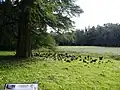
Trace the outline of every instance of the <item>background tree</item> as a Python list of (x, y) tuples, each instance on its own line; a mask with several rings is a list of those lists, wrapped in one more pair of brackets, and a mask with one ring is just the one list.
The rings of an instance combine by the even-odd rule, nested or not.
[[(116, 24), (109, 23), (105, 24), (103, 26), (99, 26), (99, 25), (96, 27), (94, 26), (90, 28), (90, 27), (84, 29), (86, 30), (81, 30), (77, 29), (77, 30), (72, 32), (73, 36), (72, 34), (72, 37), (76, 37), (74, 39), (75, 44), (74, 42), (74, 45), (83, 45), (98, 46), (120, 46), (120, 24)], [(61, 45), (71, 45), (70, 42), (72, 43), (72, 39), (71, 41), (70, 36), (67, 38), (69, 41), (69, 43), (66, 43), (68, 42), (64, 39), (62, 40), (62, 44), (59, 43), (61, 43), (59, 38), (63, 38), (69, 36), (68, 35), (67, 31), (66, 33), (65, 33), (61, 35), (56, 35), (55, 39), (56, 37), (56, 39), (60, 46)], [(63, 42), (64, 40), (64, 44)], [(64, 34), (64, 37), (63, 36)]]

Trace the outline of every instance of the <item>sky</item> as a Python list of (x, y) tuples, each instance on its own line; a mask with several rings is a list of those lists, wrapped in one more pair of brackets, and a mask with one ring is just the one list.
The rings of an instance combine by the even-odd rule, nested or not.
[(84, 29), (85, 27), (92, 26), (102, 25), (106, 23), (120, 23), (120, 0), (77, 0), (76, 4), (80, 6), (83, 10), (85, 12), (81, 14), (80, 17), (74, 18), (72, 19), (76, 22), (75, 26), (77, 26), (74, 28), (79, 29)]

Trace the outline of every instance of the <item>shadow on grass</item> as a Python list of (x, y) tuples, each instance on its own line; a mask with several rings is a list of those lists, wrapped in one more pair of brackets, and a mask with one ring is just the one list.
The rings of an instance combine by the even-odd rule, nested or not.
[(13, 55), (0, 55), (0, 64), (13, 63), (15, 63), (17, 60), (17, 58)]
[(120, 61), (120, 55), (112, 55), (109, 57), (115, 60)]
[(26, 64), (30, 64), (31, 62), (35, 62), (36, 60), (31, 58), (29, 59), (18, 59), (13, 55), (7, 55), (3, 56), (5, 55), (0, 55), (0, 68), (5, 68), (10, 69), (15, 68), (13, 69), (18, 68), (24, 66), (26, 66)]

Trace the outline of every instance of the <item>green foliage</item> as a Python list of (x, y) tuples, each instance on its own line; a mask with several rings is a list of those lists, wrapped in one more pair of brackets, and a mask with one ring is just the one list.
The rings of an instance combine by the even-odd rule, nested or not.
[[(119, 47), (120, 45), (120, 40), (119, 42), (120, 34), (120, 24), (116, 24), (109, 23), (105, 24), (103, 26), (99, 26), (99, 25), (96, 27), (94, 27), (94, 26), (90, 28), (90, 27), (84, 29), (86, 30), (81, 30), (79, 29), (75, 31), (71, 32), (72, 34), (70, 37), (68, 32), (67, 32), (60, 35), (55, 35), (57, 36), (52, 35), (56, 38), (55, 39), (59, 45), (64, 45), (62, 46), (69, 45), (74, 41), (74, 44), (71, 44), (74, 45), (82, 45), (80, 46), (84, 45), (89, 46), (89, 45), (94, 46), (112, 46), (110, 47), (114, 46)], [(71, 40), (71, 37), (73, 37), (73, 40)], [(63, 38), (62, 40), (58, 38)], [(69, 43), (67, 43), (68, 41), (69, 39)]]
[(75, 23), (71, 20), (70, 16), (71, 17), (79, 15), (78, 16), (82, 13), (83, 13), (83, 11), (79, 6), (75, 5), (73, 0), (69, 1), (70, 0), (63, 1), (65, 0), (59, 0), (61, 1), (55, 0), (48, 1), (46, 0), (36, 0), (32, 5), (30, 8), (30, 10), (29, 10), (31, 13), (29, 19), (30, 17), (30, 22), (32, 27), (34, 27), (34, 25), (37, 25), (37, 27), (42, 26), (39, 28), (41, 29), (43, 28), (42, 25), (45, 26), (43, 25), (48, 25), (48, 26), (53, 28), (54, 29), (58, 31), (61, 30), (68, 30), (68, 29), (73, 27), (73, 23)]
[(51, 34), (54, 38), (57, 43), (57, 44), (62, 45), (74, 45), (75, 41), (75, 39), (74, 32), (68, 32), (59, 34), (54, 33), (52, 34), (51, 32)]
[(39, 37), (38, 35), (31, 38), (32, 41), (33, 39), (32, 44), (32, 49), (33, 49), (44, 48), (42, 47), (54, 50), (56, 46), (56, 43), (52, 36), (48, 33), (42, 33)]

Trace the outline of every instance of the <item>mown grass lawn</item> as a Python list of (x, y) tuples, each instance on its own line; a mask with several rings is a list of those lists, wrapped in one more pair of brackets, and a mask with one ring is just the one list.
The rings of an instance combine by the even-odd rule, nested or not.
[[(98, 62), (89, 64), (83, 63), (82, 61), (76, 60), (71, 62), (59, 61), (55, 61), (51, 59), (43, 60), (40, 58), (36, 58), (24, 60), (17, 60), (12, 57), (10, 56), (12, 55), (14, 55), (14, 52), (0, 52), (0, 88), (3, 88), (4, 84), (7, 83), (27, 83), (38, 82), (39, 84), (39, 90), (120, 90), (120, 62), (119, 60), (115, 60), (111, 58), (104, 58), (102, 63), (99, 64)], [(96, 57), (95, 57), (95, 53), (94, 56), (96, 59), (99, 55), (100, 54), (96, 54)], [(84, 54), (80, 53), (76, 53), (79, 54), (84, 56)], [(91, 54), (90, 54), (91, 56), (93, 55)], [(4, 53), (3, 55), (1, 54)], [(9, 56), (6, 55), (11, 55)]]

